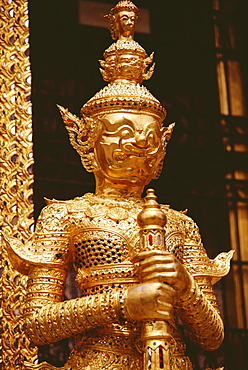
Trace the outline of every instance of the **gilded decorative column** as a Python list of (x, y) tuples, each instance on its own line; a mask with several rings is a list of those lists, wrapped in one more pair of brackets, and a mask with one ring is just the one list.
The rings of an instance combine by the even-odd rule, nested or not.
[(0, 358), (0, 366), (2, 370), (23, 369), (23, 361), (25, 357), (30, 361), (34, 361), (37, 356), (36, 348), (30, 349), (29, 342), (25, 336), (22, 327), (23, 323), (21, 318), (22, 304), (25, 295), (26, 277), (14, 270), (9, 262), (5, 249), (5, 244), (2, 238), (2, 234), (16, 237), (25, 241), (31, 236), (33, 224), (33, 213), (32, 188), (33, 180), (32, 167), (33, 163), (32, 144), (32, 118), (31, 95), (31, 74), (29, 56), (29, 33), (28, 2), (24, 0), (18, 0), (12, 1), (2, 0), (0, 9), (1, 15), (0, 27), (1, 49), (1, 61), (0, 65), (1, 91), (0, 117), (1, 121), (0, 132), (1, 195), (0, 199), (1, 211), (0, 215), (1, 233), (1, 258), (0, 263), (1, 281), (0, 302), (1, 300), (0, 312), (2, 320), (1, 325), (1, 339), (2, 354)]

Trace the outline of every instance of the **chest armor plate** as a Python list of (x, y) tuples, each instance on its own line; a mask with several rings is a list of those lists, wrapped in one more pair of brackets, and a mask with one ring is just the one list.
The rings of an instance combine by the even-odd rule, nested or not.
[[(97, 287), (95, 286), (113, 283), (117, 281), (120, 283), (134, 283), (139, 282), (135, 273), (135, 267), (132, 263), (132, 258), (141, 251), (140, 238), (140, 230), (136, 220), (138, 214), (141, 210), (141, 206), (129, 210), (123, 209), (119, 206), (111, 209), (101, 206), (94, 215), (92, 207), (88, 209), (84, 210), (84, 214), (80, 216), (80, 222), (76, 220), (74, 225), (79, 225), (75, 228), (71, 239), (71, 243), (73, 252), (73, 259), (77, 273), (77, 282), (81, 290)], [(167, 217), (166, 236), (166, 249), (175, 254), (180, 260), (183, 254), (184, 234), (182, 229), (175, 225), (172, 218), (168, 216), (168, 208), (166, 208)], [(74, 217), (78, 217), (78, 212)]]

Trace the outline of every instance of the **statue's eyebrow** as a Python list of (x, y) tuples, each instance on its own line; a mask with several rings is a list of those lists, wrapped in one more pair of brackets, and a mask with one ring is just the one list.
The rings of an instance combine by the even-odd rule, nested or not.
[(123, 117), (122, 118), (116, 121), (115, 120), (114, 126), (115, 128), (115, 125), (120, 125), (121, 122), (122, 124), (123, 125), (128, 125), (132, 127), (133, 129), (135, 125), (134, 125), (133, 121), (128, 119), (129, 118)]
[(132, 120), (130, 120), (124, 117), (121, 117), (123, 118), (117, 120), (113, 123), (111, 123), (107, 118), (103, 118), (99, 120), (105, 125), (105, 129), (106, 127), (111, 125), (111, 131), (119, 131), (121, 129), (120, 124), (123, 125), (121, 126), (127, 125), (133, 128), (133, 130), (135, 126)]

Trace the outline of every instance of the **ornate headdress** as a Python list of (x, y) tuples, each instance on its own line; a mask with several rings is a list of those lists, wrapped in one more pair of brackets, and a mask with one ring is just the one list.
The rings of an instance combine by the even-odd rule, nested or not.
[[(117, 112), (147, 114), (157, 119), (162, 123), (166, 116), (166, 111), (161, 104), (142, 84), (143, 80), (147, 80), (152, 76), (154, 68), (154, 63), (151, 68), (147, 67), (153, 62), (153, 52), (149, 58), (144, 50), (135, 40), (122, 38), (113, 43), (104, 53), (105, 60), (100, 61), (101, 68), (100, 70), (105, 81), (110, 83), (93, 96), (81, 109), (81, 119), (72, 114), (62, 107), (58, 106), (67, 129), (69, 133), (70, 141), (72, 145), (80, 155), (84, 166), (89, 172), (94, 171), (93, 162), (93, 157), (94, 143), (100, 131), (101, 122), (99, 118), (105, 114)], [(112, 8), (108, 18), (114, 17), (121, 10), (133, 11), (138, 15), (139, 9), (130, 1), (124, 0), (117, 3), (116, 7)], [(165, 148), (171, 136), (173, 129), (174, 123), (164, 130), (163, 144)]]
[(110, 12), (110, 15), (113, 15), (121, 11), (132, 11), (136, 13), (137, 16), (139, 14), (139, 10), (132, 1), (128, 0), (122, 0), (118, 2), (115, 7), (112, 8)]

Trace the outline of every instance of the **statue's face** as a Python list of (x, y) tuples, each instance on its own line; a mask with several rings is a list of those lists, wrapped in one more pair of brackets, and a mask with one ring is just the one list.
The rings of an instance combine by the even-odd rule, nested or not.
[(113, 183), (144, 185), (148, 184), (156, 175), (160, 163), (164, 156), (164, 151), (162, 145), (162, 137), (164, 130), (161, 126), (161, 121), (145, 114), (118, 113), (106, 114), (101, 120), (102, 128), (95, 145), (95, 158), (98, 164), (98, 168), (103, 176), (108, 179)]
[(135, 27), (136, 21), (136, 16), (135, 12), (131, 11), (122, 11), (118, 13), (118, 17), (117, 19), (119, 31), (120, 35), (126, 36), (126, 37), (134, 34)]

